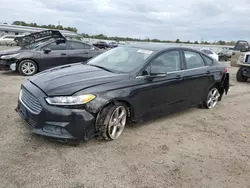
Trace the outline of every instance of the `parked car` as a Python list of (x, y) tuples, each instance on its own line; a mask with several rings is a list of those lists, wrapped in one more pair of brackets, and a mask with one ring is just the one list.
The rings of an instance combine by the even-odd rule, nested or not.
[(233, 48), (223, 47), (221, 51), (218, 53), (219, 59), (219, 61), (226, 61), (230, 60), (232, 56)]
[(80, 63), (62, 66), (44, 71), (26, 79), (22, 85), (18, 101), (16, 110), (19, 114), (31, 127), (34, 133), (41, 135), (62, 139), (77, 140), (87, 140), (95, 136), (99, 135), (108, 140), (113, 140), (118, 138), (122, 133), (126, 125), (132, 121), (139, 121), (153, 116), (162, 112), (167, 114), (202, 104), (209, 109), (214, 108), (218, 102), (222, 99), (223, 94), (228, 92), (229, 86), (229, 75), (225, 66), (209, 56), (199, 51), (181, 47), (175, 48), (167, 48), (163, 46), (148, 44), (138, 44), (119, 47), (109, 50), (90, 60), (85, 64)]
[(100, 41), (96, 43), (93, 43), (93, 45), (101, 49), (105, 49), (110, 48), (110, 45), (103, 41)]
[(216, 54), (213, 50), (209, 49), (201, 49), (202, 52), (205, 53), (216, 60), (219, 61), (219, 57), (218, 54)]
[(80, 41), (70, 40), (63, 37), (59, 31), (47, 32), (49, 31), (43, 32), (34, 33), (20, 38), (16, 38), (16, 41), (21, 48), (17, 48), (0, 52), (0, 70), (6, 70), (19, 71), (19, 73), (25, 76), (30, 76), (36, 74), (37, 72), (45, 70), (56, 66), (74, 63), (81, 62), (85, 62), (95, 56), (103, 52), (103, 51), (94, 46)]
[(13, 40), (18, 36), (16, 35), (3, 35), (5, 36), (1, 36), (0, 39), (0, 45), (12, 46), (16, 45), (15, 41)]
[(237, 70), (236, 78), (238, 82), (246, 82), (250, 76), (250, 60), (249, 55), (250, 57), (250, 52), (245, 52), (247, 53), (242, 53), (240, 57), (239, 56), (238, 64), (237, 64), (239, 67), (238, 72)]
[(109, 47), (112, 48), (118, 47), (118, 43), (114, 41), (109, 43)]
[(246, 51), (248, 51), (249, 47), (250, 47), (248, 42), (244, 40), (238, 40), (235, 45), (232, 49), (231, 65), (232, 66), (238, 66), (239, 60), (240, 55)]

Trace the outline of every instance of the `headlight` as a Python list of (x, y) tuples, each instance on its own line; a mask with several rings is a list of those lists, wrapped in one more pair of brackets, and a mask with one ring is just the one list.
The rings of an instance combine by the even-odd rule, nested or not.
[(87, 95), (71, 96), (66, 96), (52, 97), (48, 97), (44, 99), (50, 104), (55, 105), (78, 105), (85, 104), (89, 102), (95, 98), (95, 95), (89, 94), (85, 94)]
[(0, 57), (2, 59), (10, 59), (15, 57), (19, 55), (19, 53), (16, 54), (4, 55)]

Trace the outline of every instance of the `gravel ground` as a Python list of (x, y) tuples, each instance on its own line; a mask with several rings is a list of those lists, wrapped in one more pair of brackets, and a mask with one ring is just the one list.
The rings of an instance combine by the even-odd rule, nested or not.
[(14, 111), (16, 104), (20, 86), (25, 78), (15, 73), (7, 72), (0, 73), (0, 120), (0, 187), (7, 188), (39, 188), (43, 187), (58, 188), (98, 188), (102, 187), (111, 188), (133, 188), (137, 187), (144, 188), (159, 188), (163, 187), (178, 188), (182, 187), (217, 188), (250, 188), (250, 132), (248, 116), (250, 112), (250, 85), (246, 83), (237, 83), (235, 79), (236, 68), (229, 68), (232, 86), (229, 95), (225, 96), (215, 109), (209, 110), (195, 108), (171, 115), (128, 127), (119, 139), (111, 142), (101, 141), (94, 139), (77, 147), (61, 144), (32, 134), (28, 127)]

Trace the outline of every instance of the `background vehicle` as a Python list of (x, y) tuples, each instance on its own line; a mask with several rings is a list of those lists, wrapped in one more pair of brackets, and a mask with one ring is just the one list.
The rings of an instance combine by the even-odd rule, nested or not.
[(30, 76), (36, 73), (56, 66), (74, 63), (79, 62), (84, 62), (97, 55), (103, 52), (103, 51), (89, 44), (83, 42), (72, 40), (67, 40), (59, 33), (53, 30), (53, 32), (46, 34), (40, 32), (16, 39), (16, 42), (19, 44), (20, 48), (11, 50), (5, 51), (0, 52), (0, 70), (18, 70), (21, 74), (26, 76)]
[(223, 47), (221, 51), (218, 53), (219, 59), (219, 61), (227, 61), (231, 59), (233, 51), (233, 48), (231, 48)]
[(205, 53), (216, 60), (219, 61), (219, 57), (218, 54), (217, 54), (213, 51), (210, 49), (201, 49), (202, 52)]
[[(0, 38), (0, 45), (12, 46), (17, 44), (16, 43), (14, 40), (17, 36), (18, 38), (18, 35), (5, 35), (1, 37)], [(23, 36), (24, 35), (19, 35), (19, 36)]]
[(118, 47), (118, 43), (114, 41), (109, 43), (110, 48), (113, 48)]
[(100, 48), (101, 49), (105, 49), (110, 48), (110, 45), (103, 41), (100, 41), (96, 43), (93, 43), (94, 46)]
[(245, 50), (249, 49), (249, 43), (246, 41), (242, 40), (238, 40), (235, 45), (234, 48), (232, 48), (233, 53), (232, 51), (231, 64), (231, 66), (238, 66), (237, 63), (238, 65), (238, 61), (241, 54), (244, 53)]
[(250, 60), (249, 55), (250, 57), (250, 52), (245, 52), (247, 53), (242, 53), (237, 64), (239, 67), (238, 71), (237, 72), (236, 77), (237, 81), (242, 82), (246, 82), (250, 76)]
[(46, 136), (67, 139), (83, 139), (88, 140), (94, 136), (101, 135), (104, 139), (113, 140), (118, 138), (122, 133), (127, 123), (131, 121), (139, 121), (163, 113), (167, 114), (183, 109), (193, 107), (202, 103), (208, 109), (214, 108), (229, 88), (229, 75), (224, 65), (203, 53), (199, 51), (181, 47), (175, 48), (167, 48), (164, 46), (139, 44), (135, 45), (118, 47), (110, 50), (92, 59), (86, 64), (79, 63), (55, 68), (33, 76), (25, 80), (20, 92), (18, 104), (16, 109), (20, 116), (28, 122), (33, 128), (33, 132)]

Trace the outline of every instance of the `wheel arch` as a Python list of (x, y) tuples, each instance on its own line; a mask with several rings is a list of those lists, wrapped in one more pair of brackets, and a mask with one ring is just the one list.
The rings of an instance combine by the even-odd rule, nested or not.
[(19, 64), (23, 61), (28, 60), (32, 61), (36, 64), (37, 68), (37, 71), (39, 71), (39, 66), (37, 62), (38, 61), (33, 60), (35, 59), (29, 58), (21, 58), (23, 59), (19, 59), (16, 64), (17, 69), (18, 71)]

